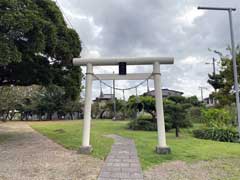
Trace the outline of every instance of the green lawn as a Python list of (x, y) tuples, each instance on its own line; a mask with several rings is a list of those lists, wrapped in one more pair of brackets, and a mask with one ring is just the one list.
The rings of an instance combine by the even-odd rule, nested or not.
[[(142, 166), (145, 169), (159, 163), (172, 160), (181, 160), (189, 162), (200, 160), (208, 160), (222, 158), (229, 158), (240, 157), (240, 144), (218, 142), (209, 140), (204, 140), (193, 138), (189, 132), (185, 130), (181, 133), (181, 138), (176, 138), (173, 132), (167, 133), (167, 144), (172, 148), (172, 153), (168, 155), (159, 155), (154, 152), (157, 141), (157, 132), (136, 131), (126, 130), (126, 122), (116, 122), (105, 120), (92, 120), (91, 139), (91, 143), (94, 149), (93, 156), (103, 159), (110, 151), (113, 140), (103, 136), (109, 134), (116, 134), (134, 139), (135, 141)], [(60, 121), (56, 122), (40, 122), (32, 123), (31, 126), (38, 131), (43, 134), (52, 139), (58, 143), (63, 145), (64, 147), (77, 150), (81, 146), (82, 126), (82, 121)]]

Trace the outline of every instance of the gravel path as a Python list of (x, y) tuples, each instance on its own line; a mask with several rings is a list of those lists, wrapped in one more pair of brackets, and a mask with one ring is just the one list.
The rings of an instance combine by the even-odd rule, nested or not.
[(140, 163), (138, 159), (137, 152), (134, 141), (130, 139), (126, 138), (116, 135), (109, 135), (106, 137), (110, 137), (114, 139), (115, 141), (112, 147), (112, 149), (106, 160), (102, 169), (99, 178), (98, 176), (98, 180), (143, 180), (143, 174), (142, 172)]
[(82, 180), (91, 180), (96, 179), (98, 175), (103, 162), (90, 156), (77, 154), (75, 151), (70, 151), (57, 144), (30, 128), (28, 124), (23, 122), (10, 122), (8, 123), (0, 123), (0, 134), (11, 134), (10, 138), (0, 143), (0, 179), (3, 180)]
[(240, 178), (240, 157), (236, 158), (226, 159), (218, 159), (210, 161), (200, 161), (193, 163), (188, 163), (181, 161), (176, 161), (165, 163), (158, 165), (151, 169), (145, 172), (145, 176), (144, 179), (147, 180), (239, 180)]

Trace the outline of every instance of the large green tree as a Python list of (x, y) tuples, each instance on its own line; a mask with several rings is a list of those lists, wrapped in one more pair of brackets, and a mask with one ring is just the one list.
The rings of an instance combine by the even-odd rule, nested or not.
[(72, 57), (78, 57), (81, 51), (81, 43), (78, 34), (74, 30), (67, 27), (62, 14), (55, 2), (48, 0), (0, 0), (0, 86), (7, 85), (20, 85), (27, 86), (32, 84), (36, 84), (44, 86), (51, 84), (55, 84), (59, 86), (63, 86), (68, 94), (69, 98), (73, 99), (77, 97), (79, 93), (80, 81), (80, 68), (71, 66)]

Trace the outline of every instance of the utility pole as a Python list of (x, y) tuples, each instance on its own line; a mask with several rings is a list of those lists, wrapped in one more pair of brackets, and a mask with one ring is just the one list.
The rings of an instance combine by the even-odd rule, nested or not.
[(215, 66), (216, 59), (214, 57), (212, 60), (212, 63), (207, 62), (204, 64), (212, 64), (213, 68), (213, 76), (215, 76), (216, 72), (216, 64)]
[[(113, 120), (117, 119), (116, 118), (116, 103), (115, 90), (115, 80), (113, 80), (113, 107), (114, 115)], [(114, 75), (114, 72), (113, 73)]]
[[(215, 77), (216, 73), (216, 65), (215, 64), (216, 60), (213, 56), (212, 63), (207, 62), (204, 64), (211, 64), (213, 67), (213, 77)], [(214, 89), (216, 93), (216, 89), (214, 87)]]
[(239, 137), (240, 135), (240, 112), (239, 95), (239, 91), (238, 74), (237, 70), (236, 53), (234, 37), (233, 23), (232, 16), (232, 12), (237, 10), (235, 9), (237, 8), (228, 8), (210, 7), (198, 7), (198, 9), (206, 10), (210, 10), (227, 11), (228, 13), (229, 18), (230, 32), (231, 42), (232, 52), (233, 70), (234, 76), (234, 80), (235, 96), (236, 100), (237, 114), (238, 127)]
[(149, 85), (149, 80), (147, 80), (147, 92), (151, 91), (150, 90)]
[(202, 86), (199, 86), (199, 88), (201, 91), (201, 99), (203, 103), (204, 98), (203, 97), (203, 91), (204, 89), (207, 90), (207, 88)]
[(215, 78), (216, 73), (216, 69), (215, 64), (216, 60), (213, 56), (213, 60), (212, 58), (213, 62), (212, 61), (213, 66), (213, 75)]

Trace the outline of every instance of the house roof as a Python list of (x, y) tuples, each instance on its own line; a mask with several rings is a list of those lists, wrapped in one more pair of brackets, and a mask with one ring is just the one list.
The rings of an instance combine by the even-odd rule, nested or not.
[(170, 91), (178, 93), (185, 94), (183, 92), (175, 90), (168, 89), (166, 88), (161, 89), (163, 90)]
[[(185, 94), (183, 92), (175, 90), (167, 89), (168, 88), (163, 88), (162, 91), (169, 91), (178, 93)], [(148, 91), (150, 92), (154, 92), (156, 90), (150, 90), (152, 91)]]
[(113, 98), (113, 94), (103, 94), (103, 95), (98, 98), (112, 99)]
[(114, 95), (112, 94), (104, 94), (102, 92), (98, 98), (97, 96), (95, 100), (111, 100), (112, 99)]

